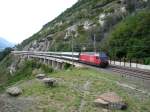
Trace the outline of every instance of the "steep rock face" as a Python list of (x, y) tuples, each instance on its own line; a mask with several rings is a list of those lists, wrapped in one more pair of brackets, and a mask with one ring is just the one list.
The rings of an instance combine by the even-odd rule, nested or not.
[(23, 42), (20, 46), (20, 48), (25, 50), (48, 51), (67, 51), (71, 50), (71, 39), (73, 39), (69, 37), (73, 36), (74, 43), (74, 49), (77, 51), (81, 51), (83, 47), (88, 51), (92, 50), (93, 49), (92, 44), (94, 40), (93, 38), (95, 37), (97, 42), (97, 49), (101, 48), (101, 43), (105, 40), (112, 29), (113, 27), (129, 15), (136, 11), (138, 11), (146, 7), (147, 7), (147, 0), (79, 0), (74, 6), (68, 9), (54, 20), (44, 25), (42, 29), (31, 37)]
[(42, 38), (44, 39), (37, 40), (39, 41), (35, 40), (28, 45), (24, 47), (24, 50), (33, 51), (48, 51), (49, 46), (50, 42), (47, 38)]

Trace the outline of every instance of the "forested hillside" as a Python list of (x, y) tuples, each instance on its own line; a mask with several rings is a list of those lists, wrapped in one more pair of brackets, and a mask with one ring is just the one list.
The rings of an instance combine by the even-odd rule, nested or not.
[[(71, 51), (71, 47), (73, 43), (74, 51), (94, 51), (94, 43), (96, 43), (96, 51), (105, 50), (109, 56), (117, 58), (133, 58), (131, 57), (139, 58), (143, 57), (147, 60), (149, 60), (149, 52), (146, 51), (149, 49), (149, 34), (150, 30), (149, 26), (150, 22), (149, 19), (150, 15), (149, 8), (149, 1), (145, 0), (79, 0), (78, 2), (64, 12), (59, 16), (52, 21), (44, 25), (42, 29), (31, 37), (23, 41), (21, 45), (18, 46), (18, 49), (28, 50), (45, 51)], [(106, 42), (108, 47), (104, 44)]]
[(128, 17), (121, 22), (117, 25), (115, 27), (110, 34), (106, 44), (105, 45), (105, 49), (111, 57), (122, 58), (126, 58), (131, 59), (129, 58), (136, 59), (145, 59), (145, 63), (150, 63), (150, 11), (148, 10), (142, 10), (142, 11), (134, 13), (134, 14)]

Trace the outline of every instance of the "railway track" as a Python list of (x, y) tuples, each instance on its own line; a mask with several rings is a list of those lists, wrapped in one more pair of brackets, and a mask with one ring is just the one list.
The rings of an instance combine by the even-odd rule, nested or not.
[[(123, 67), (119, 66), (109, 65), (109, 68), (101, 68), (98, 66), (92, 65), (85, 63), (80, 62), (76, 60), (73, 61), (81, 64), (82, 64), (82, 65), (93, 69), (106, 71), (118, 73), (122, 75), (130, 76), (138, 78), (145, 80), (150, 80), (150, 71), (148, 70), (144, 70), (131, 68)], [(66, 60), (72, 61), (72, 59), (68, 59)], [(58, 58), (61, 59), (65, 59), (63, 58)], [(49, 56), (52, 57), (54, 56)]]
[(145, 80), (150, 80), (150, 71), (146, 70), (135, 69), (131, 68), (124, 67), (114, 66), (110, 66), (110, 67), (112, 71), (120, 74), (123, 75), (131, 76)]
[(83, 63), (79, 63), (82, 64), (84, 65), (82, 66), (88, 67), (93, 69), (102, 71), (102, 70), (106, 72), (112, 72), (117, 73), (121, 75), (128, 76), (130, 76), (145, 80), (149, 80), (150, 82), (150, 71), (148, 70), (144, 70), (131, 68), (116, 66), (111, 65), (107, 68), (101, 68), (97, 66), (87, 64)]
[[(18, 50), (18, 53), (24, 53), (21, 55), (31, 55), (40, 56), (44, 56), (43, 60), (44, 59), (46, 58), (44, 57), (51, 57), (60, 59), (64, 59), (67, 60), (72, 61), (72, 58), (73, 60), (74, 62), (78, 63), (83, 64), (83, 65), (88, 67), (91, 68), (98, 70), (101, 70), (118, 73), (122, 75), (131, 76), (146, 80), (150, 80), (150, 70), (146, 70), (136, 69), (124, 67), (111, 65), (107, 68), (105, 69), (98, 67), (90, 65), (88, 65), (84, 63), (82, 63), (77, 60), (73, 59), (72, 56), (71, 52), (69, 55), (69, 59), (68, 56), (68, 55), (66, 56), (66, 54), (62, 54), (65, 56), (61, 57), (56, 54), (57, 55), (52, 55), (46, 54), (42, 52), (32, 52), (34, 53), (30, 52), (28, 53), (27, 51), (27, 54), (25, 50), (25, 52), (19, 52)], [(67, 57), (68, 58), (64, 58), (65, 57)], [(46, 53), (48, 53), (47, 51)], [(76, 56), (75, 58), (77, 58)]]

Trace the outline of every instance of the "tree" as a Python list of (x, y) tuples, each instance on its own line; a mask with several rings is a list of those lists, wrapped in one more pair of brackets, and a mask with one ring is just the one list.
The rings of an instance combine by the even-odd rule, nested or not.
[(7, 55), (11, 53), (12, 49), (13, 48), (5, 48), (4, 51), (0, 52), (0, 61), (2, 61)]
[(137, 3), (136, 5), (137, 1), (138, 0), (125, 0), (127, 10), (130, 12), (132, 12), (136, 10), (136, 7)]
[(147, 6), (150, 10), (150, 0), (148, 0), (147, 2)]

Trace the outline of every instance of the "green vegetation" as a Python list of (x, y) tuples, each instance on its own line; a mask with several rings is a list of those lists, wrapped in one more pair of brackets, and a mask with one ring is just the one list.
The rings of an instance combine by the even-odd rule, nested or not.
[(15, 74), (12, 75), (8, 77), (8, 81), (7, 84), (10, 85), (17, 82), (18, 81), (31, 78), (33, 76), (31, 75), (35, 75), (37, 74), (32, 74), (33, 70), (38, 69), (36, 70), (40, 69), (43, 70), (44, 73), (51, 73), (53, 71), (52, 68), (49, 67), (43, 64), (38, 63), (35, 61), (27, 61), (25, 62), (24, 62), (22, 66), (20, 67), (22, 68), (18, 68), (20, 69), (16, 71)]
[(5, 57), (11, 53), (12, 49), (13, 48), (6, 48), (2, 51), (0, 51), (0, 61), (2, 61)]
[[(38, 108), (37, 112), (39, 111), (52, 112), (66, 112), (82, 110), (82, 112), (101, 112), (104, 110), (100, 107), (96, 107), (93, 103), (94, 99), (101, 94), (106, 92), (113, 91), (120, 95), (123, 99), (127, 103), (129, 107), (128, 108), (125, 112), (146, 112), (150, 111), (149, 105), (150, 103), (150, 97), (148, 96), (131, 89), (132, 90), (117, 85), (116, 81), (121, 81), (121, 77), (105, 73), (102, 72), (84, 68), (85, 69), (74, 69), (70, 70), (70, 69), (62, 71), (51, 73), (47, 76), (56, 78), (58, 81), (58, 83), (56, 87), (50, 88), (46, 87), (42, 82), (34, 79), (26, 81), (21, 82), (18, 84), (24, 91), (22, 95), (19, 97), (28, 97), (35, 99), (35, 103), (36, 108)], [(112, 110), (115, 112), (121, 112), (123, 111), (116, 110)], [(81, 102), (85, 102), (84, 103), (83, 107), (81, 106)], [(31, 108), (31, 112), (35, 112), (32, 110)]]
[[(31, 102), (34, 98), (34, 103), (29, 107), (27, 112), (38, 112), (42, 111), (47, 112), (64, 112), (77, 111), (82, 110), (82, 112), (101, 112), (103, 109), (100, 107), (96, 107), (93, 103), (93, 102), (97, 96), (106, 92), (115, 92), (121, 96), (126, 103), (127, 103), (129, 107), (128, 108), (125, 112), (133, 112), (137, 111), (142, 112), (146, 112), (150, 111), (149, 104), (150, 106), (150, 96), (129, 88), (123, 87), (116, 82), (118, 82), (123, 84), (127, 84), (127, 81), (122, 77), (113, 74), (105, 73), (100, 71), (96, 71), (92, 69), (85, 68), (79, 69), (80, 68), (75, 68), (67, 69), (71, 66), (69, 65), (65, 65), (66, 70), (60, 71), (55, 71), (46, 65), (41, 64), (39, 63), (35, 60), (31, 61), (27, 61), (20, 64), (18, 69), (15, 73), (11, 75), (6, 70), (3, 75), (1, 69), (0, 72), (0, 78), (4, 78), (4, 76), (7, 76), (5, 82), (0, 84), (0, 91), (2, 91), (9, 86), (14, 86), (12, 85), (18, 86), (23, 89), (23, 94), (18, 97), (23, 98), (30, 98)], [(35, 75), (39, 73), (46, 73), (48, 77), (52, 77), (57, 79), (57, 85), (54, 87), (49, 88), (45, 86), (43, 82), (35, 79)], [(13, 59), (9, 56), (3, 60), (3, 62), (7, 62), (2, 66), (8, 67)], [(115, 112), (121, 112), (123, 111), (116, 110), (112, 110)], [(135, 83), (139, 84), (139, 80)], [(32, 107), (36, 107), (33, 110)], [(83, 106), (81, 106), (82, 104), (81, 103), (83, 102)], [(5, 68), (0, 68), (3, 69)]]
[(150, 11), (148, 10), (144, 10), (140, 12), (128, 17), (116, 26), (115, 28), (110, 35), (106, 48), (106, 50), (110, 56), (111, 57), (123, 58), (127, 58), (129, 59), (131, 58), (136, 59), (144, 58), (146, 64), (150, 64), (150, 59), (149, 61), (150, 55), (150, 18)]
[[(49, 67), (46, 65), (38, 63), (35, 61), (26, 61), (21, 64), (20, 65), (15, 73), (11, 74), (9, 73), (8, 66), (9, 68), (11, 61), (12, 63), (12, 59), (9, 57), (11, 56), (7, 57), (2, 63), (1, 61), (0, 74), (0, 81), (2, 82), (0, 86), (0, 90), (2, 90), (8, 86), (9, 86), (18, 82), (18, 81), (30, 79), (35, 75), (37, 75), (35, 74), (39, 72), (37, 71), (45, 73), (49, 73), (53, 72), (53, 69), (50, 67)], [(3, 63), (4, 65), (1, 64)]]
[[(65, 11), (59, 16), (52, 21), (43, 26), (41, 30), (29, 38), (25, 40), (19, 45), (16, 47), (20, 50), (24, 49), (28, 45), (32, 42), (36, 40), (39, 47), (38, 42), (45, 41), (43, 38), (50, 41), (49, 50), (52, 51), (71, 51), (72, 45), (72, 38), (74, 43), (74, 51), (93, 51), (93, 46), (94, 38), (95, 36), (97, 51), (102, 48), (105, 52), (106, 51), (111, 58), (122, 58), (129, 59), (133, 58), (138, 60), (143, 59), (145, 64), (150, 64), (150, 12), (148, 9), (144, 9), (146, 4), (142, 5), (145, 2), (140, 2), (141, 4), (135, 2), (131, 2), (131, 0), (126, 0), (127, 12), (123, 13), (119, 12), (121, 4), (119, 0), (79, 0), (73, 7), (69, 8)], [(53, 71), (52, 67), (38, 63), (37, 64), (37, 60), (27, 61), (23, 61), (19, 59), (14, 60), (13, 56), (10, 53), (11, 49), (7, 48), (2, 52), (0, 52), (0, 91), (3, 91), (6, 87), (14, 85), (19, 85), (23, 90), (23, 94), (19, 97), (31, 97), (35, 100), (35, 104), (37, 111), (52, 112), (72, 112), (82, 110), (82, 112), (98, 112), (102, 111), (102, 108), (93, 106), (93, 102), (96, 97), (105, 92), (113, 91), (120, 95), (123, 99), (129, 106), (125, 112), (146, 112), (150, 111), (149, 104), (150, 106), (150, 96), (139, 92), (130, 88), (123, 87), (115, 82), (124, 83), (124, 79), (121, 77), (106, 73), (85, 68), (79, 69), (73, 68), (69, 69), (71, 65), (65, 63), (65, 70), (61, 71)], [(41, 81), (35, 80), (35, 75), (39, 73), (46, 73), (49, 77), (53, 77), (58, 79), (58, 86), (51, 88), (47, 88)], [(73, 37), (69, 36), (65, 38), (67, 30), (72, 25), (77, 25), (77, 31), (72, 31)], [(104, 13), (107, 15), (105, 19), (104, 25), (99, 24), (99, 16)], [(16, 72), (10, 75), (9, 67), (15, 63), (16, 65)], [(84, 21), (89, 21), (91, 25), (89, 29), (84, 29)], [(144, 7), (142, 9), (135, 11), (136, 6)], [(104, 40), (107, 43), (101, 44)], [(118, 111), (112, 110), (115, 112), (122, 112)], [(84, 103), (83, 107), (81, 103)], [(31, 112), (35, 112), (33, 111), (31, 108)]]
[(1, 62), (0, 60), (0, 91), (5, 87), (3, 86), (6, 82), (8, 80), (8, 76), (9, 72), (7, 68), (11, 65), (12, 61), (13, 61), (11, 56), (10, 55), (6, 56)]
[[(68, 28), (74, 25), (77, 26), (77, 31), (73, 31), (74, 51), (94, 51), (93, 44), (95, 36), (96, 41), (96, 45), (97, 51), (105, 50), (111, 58), (125, 58), (128, 60), (131, 58), (136, 58), (133, 60), (137, 60), (142, 59), (146, 65), (150, 63), (149, 48), (150, 37), (149, 39), (150, 32), (149, 34), (150, 19), (149, 2), (148, 3), (141, 0), (124, 0), (126, 1), (121, 3), (121, 0), (80, 0), (70, 8), (69, 8), (56, 18), (52, 21), (45, 24), (41, 30), (29, 38), (25, 40), (22, 44), (18, 45), (18, 49), (23, 49), (27, 45), (35, 40), (37, 41), (37, 45), (40, 39), (47, 38), (51, 35), (50, 40), (49, 51), (72, 51), (72, 37), (66, 37), (67, 32), (67, 28)], [(106, 15), (106, 17), (102, 19), (104, 20), (103, 26), (99, 21), (101, 13)], [(85, 20), (91, 22), (88, 30), (84, 28), (84, 24)], [(105, 47), (103, 47), (103, 42), (106, 41)]]
[[(150, 64), (150, 46), (149, 48), (150, 40), (150, 35), (149, 31), (150, 21), (149, 0), (148, 3), (141, 0), (125, 0), (123, 3), (119, 0), (79, 0), (79, 1), (70, 8), (69, 8), (56, 18), (52, 21), (45, 24), (41, 30), (29, 38), (25, 40), (22, 44), (18, 45), (18, 49), (23, 49), (27, 45), (33, 47), (31, 43), (36, 40), (38, 45), (39, 40), (44, 38), (49, 39), (50, 43), (48, 50), (51, 51), (72, 51), (72, 37), (67, 35), (68, 29), (72, 26), (76, 26), (75, 31), (71, 31), (73, 35), (74, 47), (74, 51), (94, 51), (93, 45), (95, 36), (97, 52), (103, 50), (107, 52), (110, 57), (116, 59), (120, 58), (124, 58), (127, 60), (134, 58), (133, 60), (142, 60), (146, 64)], [(84, 29), (84, 24), (87, 20), (90, 24), (88, 29)], [(107, 15), (101, 20), (101, 22), (104, 22), (104, 24), (100, 23), (100, 16), (103, 14)], [(104, 41), (107, 43), (104, 45)], [(42, 47), (45, 48), (47, 47)]]

